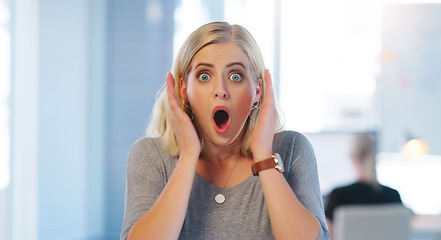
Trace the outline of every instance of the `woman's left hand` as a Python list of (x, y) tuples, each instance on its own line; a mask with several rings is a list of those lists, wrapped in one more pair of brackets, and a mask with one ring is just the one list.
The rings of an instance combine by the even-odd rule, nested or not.
[(260, 112), (260, 116), (258, 121), (253, 130), (251, 138), (251, 150), (253, 154), (254, 161), (258, 161), (263, 160), (268, 157), (272, 155), (272, 147), (277, 121), (277, 113), (275, 105), (274, 95), (271, 76), (268, 69), (266, 69), (264, 74), (265, 88), (263, 99)]

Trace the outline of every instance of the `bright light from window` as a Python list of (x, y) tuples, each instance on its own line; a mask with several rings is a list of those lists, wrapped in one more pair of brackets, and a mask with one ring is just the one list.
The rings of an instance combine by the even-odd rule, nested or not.
[(270, 70), (274, 69), (274, 19), (275, 5), (274, 1), (260, 0), (181, 0), (177, 5), (174, 15), (175, 19), (174, 50), (174, 57), (176, 55), (185, 40), (194, 30), (206, 23), (213, 21), (226, 21), (232, 24), (238, 24), (244, 26), (253, 36), (257, 42), (264, 58), (266, 66)]
[(10, 84), (10, 38), (8, 26), (9, 25), (10, 13), (7, 7), (0, 1), (0, 76), (0, 190), (5, 189), (9, 186), (10, 176), (9, 166), (10, 150), (10, 134), (9, 127), (10, 111), (9, 106)]
[(315, 132), (326, 130), (363, 130), (370, 129), (373, 124), (373, 98), (376, 86), (375, 79), (379, 72), (380, 63), (378, 57), (381, 45), (380, 32), (380, 5), (370, 0), (361, 1), (327, 0), (301, 1), (283, 0), (282, 9), (280, 76), (280, 100), (286, 116), (286, 128), (300, 131)]
[(378, 156), (377, 170), (378, 178), (381, 183), (391, 187), (399, 191), (403, 202), (406, 206), (412, 209), (416, 214), (427, 215), (432, 215), (441, 214), (441, 192), (435, 189), (439, 189), (439, 184), (441, 181), (441, 156), (422, 155), (415, 161), (407, 161), (401, 153), (383, 153)]

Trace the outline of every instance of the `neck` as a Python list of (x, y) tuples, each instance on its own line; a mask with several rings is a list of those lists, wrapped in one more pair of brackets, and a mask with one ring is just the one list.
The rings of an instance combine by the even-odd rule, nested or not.
[(364, 183), (371, 184), (375, 185), (379, 183), (378, 182), (375, 170), (373, 171), (368, 171), (360, 172), (358, 175), (358, 182)]
[(363, 183), (375, 185), (378, 184), (376, 171), (375, 160), (374, 158), (365, 159), (361, 160), (357, 158), (354, 158), (353, 161), (354, 165), (357, 175), (357, 181)]
[(204, 153), (201, 155), (201, 159), (205, 161), (213, 163), (215, 162), (221, 164), (243, 157), (242, 153), (241, 152), (241, 145), (234, 142), (229, 145), (225, 146), (219, 146), (209, 142), (206, 142), (205, 149)]
[(219, 188), (227, 187), (231, 187), (236, 185), (248, 178), (251, 172), (250, 168), (253, 161), (242, 155), (240, 149), (240, 145), (236, 145), (221, 147), (210, 144), (206, 144), (204, 154), (201, 155), (197, 166), (198, 173), (206, 180)]
[[(241, 168), (240, 163), (243, 156), (240, 155), (240, 153), (232, 152), (220, 152), (217, 154), (214, 152), (209, 152), (209, 154), (206, 154), (200, 157), (200, 161), (198, 163), (197, 170), (200, 175), (209, 182), (219, 188), (224, 188), (227, 186), (233, 186), (238, 183), (234, 176), (240, 176)], [(230, 180), (233, 175), (233, 177), (230, 182)], [(236, 172), (236, 174), (233, 173)]]
[(232, 167), (238, 161), (243, 157), (240, 153), (241, 152), (226, 152), (221, 151), (219, 152), (211, 152), (207, 153), (200, 157), (200, 160), (203, 161), (208, 168), (221, 169), (228, 169)]

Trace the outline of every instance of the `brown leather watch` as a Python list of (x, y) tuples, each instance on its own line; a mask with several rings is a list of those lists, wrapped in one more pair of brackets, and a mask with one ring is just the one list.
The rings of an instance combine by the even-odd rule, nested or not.
[(276, 153), (269, 158), (258, 162), (253, 164), (251, 167), (252, 172), (254, 176), (258, 176), (260, 171), (267, 170), (265, 169), (275, 168), (281, 173), (283, 173), (284, 169), (283, 162), (280, 155), (277, 153)]

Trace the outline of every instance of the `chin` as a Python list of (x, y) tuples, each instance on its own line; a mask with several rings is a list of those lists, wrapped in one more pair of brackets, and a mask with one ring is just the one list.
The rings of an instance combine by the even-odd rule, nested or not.
[(241, 131), (235, 131), (231, 129), (229, 129), (226, 133), (222, 134), (220, 134), (215, 131), (214, 130), (214, 134), (210, 137), (210, 142), (211, 142), (217, 146), (224, 147), (229, 146), (236, 142), (239, 142), (243, 134), (243, 130)]

